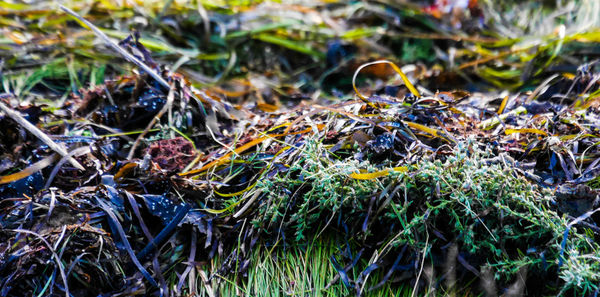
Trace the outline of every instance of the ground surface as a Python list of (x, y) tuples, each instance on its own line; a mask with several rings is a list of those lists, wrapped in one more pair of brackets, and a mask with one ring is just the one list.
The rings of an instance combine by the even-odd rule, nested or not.
[(298, 2), (193, 1), (64, 1), (64, 9), (51, 2), (0, 2), (1, 93), (0, 104), (0, 296), (129, 296), (133, 295), (282, 296), (534, 295), (596, 296), (600, 280), (598, 192), (600, 187), (599, 73), (595, 63), (600, 53), (600, 3), (593, 1), (426, 1), (320, 1)]

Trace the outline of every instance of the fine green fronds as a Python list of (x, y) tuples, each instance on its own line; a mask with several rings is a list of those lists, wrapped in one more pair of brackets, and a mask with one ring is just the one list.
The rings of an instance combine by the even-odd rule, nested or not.
[[(424, 160), (408, 167), (408, 172), (395, 173), (380, 179), (364, 180), (348, 178), (349, 174), (360, 169), (381, 170), (385, 168), (375, 169), (367, 163), (332, 161), (322, 155), (328, 152), (318, 141), (307, 140), (298, 161), (277, 177), (259, 182), (256, 189), (265, 192), (253, 223), (279, 240), (285, 240), (285, 229), (294, 237), (286, 242), (302, 243), (318, 234), (338, 230), (347, 236), (346, 240), (357, 244), (371, 242), (368, 246), (381, 258), (394, 255), (400, 247), (406, 246), (417, 254), (423, 249), (431, 259), (444, 259), (449, 245), (458, 245), (464, 265), (461, 269), (477, 275), (485, 267), (490, 267), (495, 273), (495, 280), (506, 286), (513, 281), (519, 271), (526, 267), (530, 274), (560, 277), (564, 282), (553, 289), (551, 284), (542, 284), (548, 292), (557, 289), (567, 292), (588, 293), (596, 288), (600, 275), (600, 267), (594, 262), (600, 254), (600, 247), (583, 228), (573, 228), (566, 241), (564, 257), (561, 261), (562, 243), (568, 222), (567, 216), (555, 212), (555, 199), (552, 191), (538, 187), (515, 173), (511, 167), (504, 164), (482, 145), (472, 141), (459, 143), (454, 155), (444, 160)], [(443, 267), (441, 260), (433, 260), (433, 266)], [(373, 247), (372, 241), (382, 243)]]
[(360, 169), (359, 162), (350, 160), (330, 162), (330, 154), (319, 141), (313, 138), (308, 138), (304, 144), (296, 162), (289, 167), (284, 174), (278, 174), (274, 179), (263, 179), (258, 182), (256, 189), (266, 194), (262, 198), (263, 202), (259, 207), (259, 219), (253, 223), (258, 227), (268, 230), (286, 228), (294, 231), (294, 240), (301, 242), (305, 239), (305, 231), (309, 228), (324, 227), (335, 218), (335, 214), (339, 215), (343, 208), (343, 216), (351, 216), (355, 213), (365, 213), (369, 197), (383, 189), (383, 184), (375, 180), (363, 181), (349, 178), (348, 175)]
[[(404, 231), (391, 243), (418, 242), (428, 233), (454, 234), (454, 241), (466, 254), (479, 259), (470, 262), (480, 269), (484, 265), (488, 265), (496, 271), (496, 279), (505, 283), (525, 266), (532, 273), (552, 276), (556, 270), (565, 283), (561, 285), (563, 291), (573, 290), (584, 295), (596, 289), (600, 274), (598, 265), (590, 265), (600, 254), (600, 247), (584, 229), (570, 233), (566, 243), (565, 259), (561, 260), (561, 247), (568, 221), (566, 217), (553, 210), (555, 201), (551, 191), (533, 185), (497, 160), (490, 159), (490, 152), (480, 151), (475, 143), (462, 143), (456, 153), (445, 161), (423, 162), (414, 174), (409, 173), (405, 180), (408, 190), (408, 200), (393, 207), (400, 221), (407, 220), (406, 226), (412, 226), (409, 232)], [(408, 206), (421, 210), (421, 215), (417, 211), (409, 222), (402, 214)], [(430, 245), (445, 244), (444, 240), (439, 237), (430, 241)], [(573, 267), (557, 266), (563, 260)], [(581, 256), (569, 251), (577, 251), (586, 255)]]

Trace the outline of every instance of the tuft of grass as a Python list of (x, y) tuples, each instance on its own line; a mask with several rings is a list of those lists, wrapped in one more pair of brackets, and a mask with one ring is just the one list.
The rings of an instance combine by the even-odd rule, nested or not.
[[(248, 274), (248, 283), (242, 286), (246, 290), (261, 288), (258, 284), (268, 271), (280, 281), (274, 287), (283, 292), (291, 290), (296, 293), (311, 290), (323, 280), (311, 276), (306, 279), (293, 277), (303, 275), (305, 267), (312, 266), (317, 270), (332, 269), (321, 266), (327, 256), (336, 254), (330, 247), (320, 248), (324, 241), (314, 241), (322, 234), (336, 233), (352, 246), (355, 254), (360, 248), (373, 255), (371, 262), (382, 266), (376, 273), (389, 269), (389, 258), (395, 258), (405, 246), (410, 252), (400, 259), (400, 263), (413, 266), (407, 270), (413, 283), (426, 264), (434, 270), (441, 270), (450, 245), (457, 245), (462, 263), (457, 269), (463, 277), (458, 282), (466, 285), (484, 269), (491, 269), (500, 288), (506, 288), (525, 269), (532, 275), (543, 275), (550, 279), (561, 279), (555, 284), (539, 284), (544, 292), (564, 292), (586, 294), (596, 289), (600, 276), (600, 270), (596, 261), (600, 255), (600, 247), (584, 229), (573, 227), (567, 236), (568, 216), (557, 212), (552, 191), (533, 184), (517, 174), (510, 165), (493, 156), (490, 148), (473, 140), (458, 143), (454, 153), (443, 160), (430, 160), (426, 158), (407, 167), (407, 172), (395, 172), (393, 162), (377, 166), (365, 161), (335, 159), (319, 141), (310, 138), (304, 142), (297, 161), (286, 170), (269, 179), (260, 180), (255, 189), (263, 192), (254, 217), (254, 227), (270, 235), (274, 242), (281, 242), (290, 249), (269, 253), (259, 252), (253, 258), (252, 269), (262, 270)], [(367, 180), (349, 178), (350, 174), (360, 170), (377, 171), (389, 169), (391, 174), (382, 178)], [(356, 278), (368, 265), (358, 265), (348, 274), (350, 286), (355, 284)], [(418, 291), (427, 281), (424, 275), (415, 287)]]
[[(347, 287), (339, 278), (339, 273), (331, 262), (332, 255), (337, 255), (342, 252), (336, 242), (335, 238), (329, 237), (313, 241), (303, 248), (297, 247), (292, 247), (285, 249), (281, 246), (270, 246), (262, 245), (252, 253), (250, 266), (244, 275), (237, 274), (229, 276), (213, 275), (212, 279), (205, 285), (199, 287), (198, 295), (207, 296), (213, 294), (217, 296), (255, 296), (268, 297), (291, 296), (313, 296), (317, 297), (332, 296), (347, 296), (353, 293), (354, 289)], [(362, 296), (410, 296), (413, 288), (403, 285), (399, 287), (389, 282), (380, 288), (363, 294)], [(369, 286), (375, 286), (381, 279), (384, 273), (374, 273), (369, 282)], [(356, 269), (349, 271), (350, 277), (358, 277), (361, 270)], [(209, 266), (218, 267), (222, 259), (216, 257)], [(368, 263), (364, 260), (359, 266), (364, 266)]]

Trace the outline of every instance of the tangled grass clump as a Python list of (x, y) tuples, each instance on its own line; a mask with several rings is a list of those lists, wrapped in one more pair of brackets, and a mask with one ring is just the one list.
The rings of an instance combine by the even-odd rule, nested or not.
[[(600, 256), (600, 248), (583, 226), (574, 226), (566, 233), (570, 220), (568, 214), (560, 212), (551, 189), (541, 188), (521, 176), (501, 156), (494, 156), (487, 147), (473, 140), (457, 144), (454, 154), (441, 159), (430, 160), (426, 158), (406, 167), (407, 172), (396, 172), (391, 161), (376, 166), (366, 161), (334, 159), (320, 142), (312, 140), (305, 143), (296, 161), (284, 172), (278, 172), (274, 178), (260, 182), (256, 189), (264, 193), (254, 217), (255, 226), (279, 239), (291, 238), (286, 233), (293, 234), (295, 239), (286, 241), (294, 247), (313, 240), (315, 235), (327, 232), (344, 235), (345, 241), (364, 254), (373, 253), (371, 260), (353, 268), (361, 272), (367, 271), (369, 265), (377, 264), (378, 269), (413, 270), (418, 271), (426, 261), (436, 270), (443, 270), (448, 261), (457, 261), (457, 259), (448, 259), (450, 247), (457, 246), (459, 264), (453, 273), (465, 283), (483, 275), (486, 270), (494, 271), (494, 282), (499, 282), (504, 289), (519, 275), (526, 273), (527, 288), (541, 287), (539, 294), (556, 292), (589, 293), (597, 289), (600, 273), (596, 259)], [(365, 172), (389, 171), (389, 175), (371, 179), (353, 179), (350, 174), (361, 170)], [(400, 256), (403, 247), (411, 251)], [(394, 268), (389, 262), (398, 257)], [(358, 278), (351, 286), (360, 286)], [(555, 279), (555, 283), (546, 280)]]

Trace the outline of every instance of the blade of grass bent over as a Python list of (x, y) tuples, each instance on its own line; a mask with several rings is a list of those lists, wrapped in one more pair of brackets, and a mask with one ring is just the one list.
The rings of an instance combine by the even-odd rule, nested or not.
[(354, 90), (359, 98), (366, 102), (370, 103), (363, 94), (362, 95), (356, 86), (356, 78), (361, 70), (369, 66), (380, 64), (389, 64), (393, 69), (401, 78), (410, 92), (418, 98), (420, 97), (420, 93), (418, 91), (399, 67), (394, 63), (390, 61), (386, 60), (380, 60), (378, 61), (370, 62), (362, 65), (356, 70), (354, 74), (352, 79), (352, 83)]

